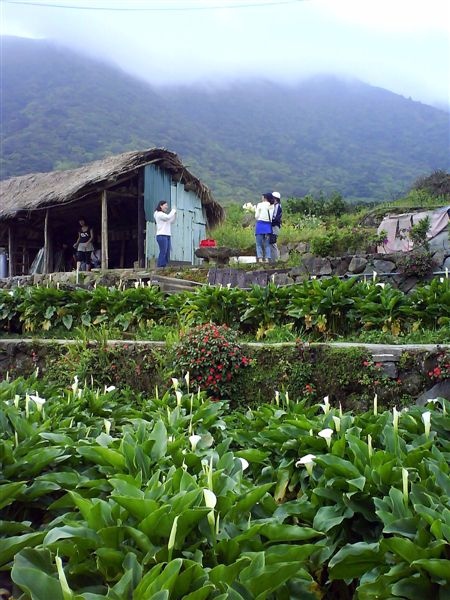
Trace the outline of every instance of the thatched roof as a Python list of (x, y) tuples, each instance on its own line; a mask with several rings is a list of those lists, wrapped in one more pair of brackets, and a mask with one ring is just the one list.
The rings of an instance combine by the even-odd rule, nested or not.
[(90, 163), (82, 167), (69, 170), (30, 174), (13, 178), (0, 182), (0, 220), (11, 219), (21, 211), (31, 211), (41, 208), (68, 203), (87, 196), (103, 188), (110, 187), (128, 175), (136, 174), (139, 167), (149, 164), (153, 164), (170, 173), (173, 180), (183, 183), (186, 189), (195, 192), (200, 199), (205, 210), (209, 226), (213, 226), (221, 222), (224, 216), (223, 208), (215, 201), (208, 187), (195, 177), (185, 168), (176, 154), (164, 149), (155, 148), (142, 151), (127, 152)]

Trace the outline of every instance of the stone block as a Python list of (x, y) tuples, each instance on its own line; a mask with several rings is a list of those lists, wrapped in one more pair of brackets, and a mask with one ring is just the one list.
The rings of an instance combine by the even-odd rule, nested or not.
[(431, 388), (422, 393), (417, 399), (416, 402), (417, 405), (422, 406), (426, 405), (428, 401), (432, 400), (436, 398), (444, 398), (450, 401), (450, 380), (445, 380), (437, 383)]
[(373, 263), (374, 270), (378, 273), (390, 273), (395, 271), (396, 267), (395, 263), (391, 261), (375, 259)]
[(367, 259), (363, 258), (364, 257), (353, 256), (350, 262), (348, 269), (349, 272), (354, 274), (358, 274), (363, 273), (364, 270), (368, 262)]

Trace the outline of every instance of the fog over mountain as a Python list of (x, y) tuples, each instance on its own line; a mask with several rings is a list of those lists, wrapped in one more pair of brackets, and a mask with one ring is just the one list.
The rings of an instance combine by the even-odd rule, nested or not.
[(449, 113), (356, 80), (320, 76), (289, 85), (258, 79), (243, 79), (223, 85), (152, 86), (114, 67), (41, 40), (6, 37), (2, 40), (1, 178), (27, 173), (74, 167), (110, 154), (156, 146), (174, 150), (187, 166), (209, 186), (219, 201), (256, 199), (266, 189), (280, 189), (284, 197), (338, 191), (348, 198), (388, 200), (406, 191), (416, 178), (436, 170), (450, 168)]

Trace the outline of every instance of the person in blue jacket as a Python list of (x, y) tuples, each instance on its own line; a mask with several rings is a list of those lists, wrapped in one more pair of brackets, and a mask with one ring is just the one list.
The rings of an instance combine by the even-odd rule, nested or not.
[(257, 262), (269, 262), (271, 258), (270, 235), (272, 231), (273, 198), (271, 193), (262, 194), (261, 201), (256, 205), (255, 214), (256, 223), (255, 226), (256, 252), (256, 258)]

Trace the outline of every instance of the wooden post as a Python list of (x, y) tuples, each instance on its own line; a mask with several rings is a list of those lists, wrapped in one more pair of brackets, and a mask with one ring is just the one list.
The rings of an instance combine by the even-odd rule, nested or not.
[(146, 225), (144, 205), (144, 168), (141, 168), (138, 173), (137, 198), (137, 248), (138, 264), (139, 268), (145, 268), (145, 235)]
[(108, 217), (107, 196), (107, 191), (103, 189), (101, 197), (101, 266), (102, 270), (107, 270), (109, 265), (108, 248)]
[(44, 227), (44, 248), (43, 269), (43, 273), (47, 275), (50, 271), (49, 265), (50, 259), (49, 261), (50, 256), (49, 239), (49, 212), (48, 208), (45, 212)]
[(9, 267), (9, 277), (14, 276), (15, 272), (15, 248), (14, 229), (14, 225), (10, 224), (8, 228), (8, 245)]

